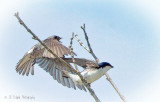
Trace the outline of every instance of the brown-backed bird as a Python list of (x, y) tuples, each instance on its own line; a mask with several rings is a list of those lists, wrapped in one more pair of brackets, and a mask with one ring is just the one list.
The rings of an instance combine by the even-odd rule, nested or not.
[[(76, 89), (76, 86), (80, 89), (82, 90), (82, 89), (86, 91), (85, 87), (83, 85), (75, 85), (75, 83), (69, 78), (63, 77), (62, 74), (62, 70), (68, 71), (71, 72), (69, 68), (64, 65), (56, 58), (46, 49), (39, 43), (38, 43), (29, 50), (18, 63), (16, 67), (16, 70), (19, 74), (26, 75), (28, 76), (30, 72), (33, 76), (34, 74), (34, 65), (37, 64), (47, 72), (49, 72), (52, 77), (64, 86), (67, 86), (69, 88), (73, 87), (72, 88)], [(65, 55), (69, 55), (70, 54), (70, 50), (60, 42), (61, 37), (57, 36), (53, 36), (49, 37), (43, 41), (44, 44), (58, 56), (62, 58), (65, 58)], [(74, 54), (76, 55), (75, 52)]]

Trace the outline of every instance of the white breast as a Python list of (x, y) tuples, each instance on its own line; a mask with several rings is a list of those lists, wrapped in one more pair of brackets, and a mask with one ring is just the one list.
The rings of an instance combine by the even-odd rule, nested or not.
[[(88, 83), (91, 83), (102, 77), (110, 68), (111, 70), (111, 67), (109, 66), (106, 67), (97, 69), (85, 69), (82, 73), (81, 71), (81, 75), (85, 78)], [(83, 85), (82, 84), (82, 82), (79, 76), (74, 74), (69, 74), (69, 76), (75, 84)]]
[(98, 69), (88, 69), (87, 71), (87, 69), (81, 73), (83, 77), (87, 80), (88, 83), (91, 83), (102, 77), (109, 69), (110, 69), (112, 68), (109, 66), (106, 67)]

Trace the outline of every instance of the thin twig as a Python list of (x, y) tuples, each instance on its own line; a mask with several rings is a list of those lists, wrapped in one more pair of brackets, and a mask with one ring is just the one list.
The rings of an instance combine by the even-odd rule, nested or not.
[(81, 25), (81, 29), (83, 30), (85, 37), (86, 40), (89, 48), (90, 50), (91, 55), (93, 56), (97, 63), (100, 63), (99, 59), (97, 58), (95, 54), (94, 54), (90, 44), (89, 41), (85, 28), (85, 23), (82, 27)]
[[(99, 59), (96, 56), (93, 51), (89, 42), (89, 40), (85, 29), (85, 24), (82, 26), (81, 27), (84, 33), (85, 36), (85, 39), (86, 39), (89, 49), (89, 51), (87, 50), (89, 53), (91, 53), (92, 56), (93, 56), (97, 63), (100, 63)], [(107, 73), (104, 74), (106, 75), (108, 81), (110, 82), (114, 89), (115, 89), (119, 96), (120, 96), (120, 98), (123, 100), (123, 102), (126, 102), (126, 100), (123, 95), (120, 92), (110, 77)], [(79, 44), (80, 42), (82, 43), (81, 41), (79, 41)], [(80, 44), (81, 45), (81, 44)], [(89, 51), (90, 51), (90, 52)]]
[(92, 52), (82, 43), (80, 39), (79, 39), (77, 34), (75, 34), (75, 36), (77, 39), (77, 40), (81, 46), (85, 49), (90, 53)]
[(106, 78), (111, 84), (118, 94), (123, 101), (123, 102), (127, 102), (125, 98), (120, 92), (118, 88), (116, 87), (114, 83), (110, 77), (106, 72), (105, 74), (107, 78)]
[(76, 62), (74, 58), (73, 49), (72, 45), (73, 43), (74, 33), (73, 33), (71, 38), (70, 41), (71, 39), (69, 47), (72, 59), (72, 60), (77, 72), (79, 72), (79, 70), (77, 66)]
[(49, 52), (58, 59), (65, 65), (70, 68), (70, 70), (74, 72), (75, 74), (79, 76), (83, 83), (89, 91), (91, 95), (92, 95), (96, 102), (100, 102), (100, 101), (94, 92), (90, 87), (88, 83), (85, 83), (86, 81), (80, 73), (79, 73), (66, 62), (61, 58), (54, 53), (53, 52), (53, 51), (48, 48), (34, 33), (29, 29), (21, 19), (19, 16), (18, 12), (16, 13), (15, 14), (15, 15), (21, 25), (25, 27), (24, 28), (33, 36), (33, 39), (37, 40), (43, 47), (44, 45), (44, 49), (45, 47), (48, 51)]

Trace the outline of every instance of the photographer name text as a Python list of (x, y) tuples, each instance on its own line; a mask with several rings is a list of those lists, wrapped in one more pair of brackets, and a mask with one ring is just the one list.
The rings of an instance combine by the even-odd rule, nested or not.
[(21, 95), (8, 95), (4, 96), (4, 99), (13, 100), (31, 100), (35, 101), (35, 96)]

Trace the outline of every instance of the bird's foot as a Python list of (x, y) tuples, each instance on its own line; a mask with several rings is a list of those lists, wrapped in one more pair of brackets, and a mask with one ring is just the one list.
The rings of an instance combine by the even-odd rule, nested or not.
[(85, 82), (84, 83), (90, 87), (91, 86), (90, 83), (88, 83), (85, 79)]

